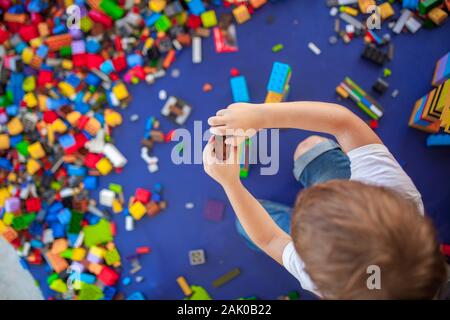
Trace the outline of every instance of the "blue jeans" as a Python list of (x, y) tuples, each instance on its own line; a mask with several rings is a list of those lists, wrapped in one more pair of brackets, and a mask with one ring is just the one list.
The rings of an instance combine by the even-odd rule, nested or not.
[[(306, 188), (331, 180), (340, 179), (348, 180), (351, 174), (350, 167), (350, 160), (337, 143), (329, 139), (314, 146), (294, 161), (294, 170), (293, 168), (294, 177)], [(272, 218), (277, 225), (290, 235), (291, 221), (292, 208), (285, 205), (270, 201), (264, 200), (259, 200), (262, 205)], [(244, 237), (249, 247), (260, 252), (260, 250), (250, 239), (243, 228), (238, 219), (236, 219), (236, 226), (239, 234)]]

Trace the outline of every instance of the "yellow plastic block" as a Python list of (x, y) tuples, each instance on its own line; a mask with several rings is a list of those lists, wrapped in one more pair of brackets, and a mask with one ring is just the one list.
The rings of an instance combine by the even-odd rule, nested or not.
[(379, 6), (381, 19), (384, 20), (389, 18), (393, 16), (394, 14), (395, 13), (393, 8), (389, 2), (385, 2)]
[(261, 7), (268, 2), (266, 1), (268, 0), (250, 0), (249, 2), (253, 8), (257, 9)]
[(33, 76), (28, 76), (30, 77), (26, 77), (23, 83), (22, 87), (25, 92), (31, 92), (35, 90), (36, 86), (36, 78)]
[(10, 212), (6, 212), (3, 217), (3, 222), (7, 225), (11, 225), (14, 219), (14, 214)]
[(64, 133), (67, 129), (67, 125), (62, 120), (58, 118), (51, 124), (51, 127), (54, 132), (60, 133)]
[(114, 94), (118, 100), (122, 100), (128, 98), (129, 95), (126, 87), (124, 83), (119, 83), (112, 88), (112, 90)]
[(43, 44), (41, 43), (43, 43), (41, 38), (39, 37), (35, 37), (37, 38), (31, 39), (29, 43), (31, 47), (36, 48), (37, 48)]
[(149, 4), (148, 5), (150, 10), (155, 11), (153, 12), (158, 12), (158, 13), (165, 9), (167, 2), (166, 0), (150, 0)]
[(91, 254), (99, 258), (104, 258), (105, 254), (106, 254), (106, 250), (100, 247), (96, 246), (92, 246), (89, 250), (89, 254)]
[(210, 11), (206, 11), (201, 14), (201, 19), (202, 23), (205, 28), (209, 28), (213, 27), (217, 25), (217, 19), (216, 14), (214, 10), (208, 10)]
[(354, 8), (346, 6), (341, 6), (340, 9), (340, 11), (349, 14), (347, 15), (356, 16), (358, 15), (358, 10)]
[(16, 135), (22, 133), (23, 129), (23, 127), (22, 123), (19, 118), (15, 117), (8, 122), (7, 127), (8, 131), (10, 135)]
[(358, 0), (359, 10), (360, 8), (361, 13), (365, 14), (369, 13), (368, 10), (371, 6), (375, 6), (376, 4), (374, 0)]
[(70, 97), (74, 96), (76, 92), (74, 87), (72, 87), (69, 83), (65, 82), (61, 82), (58, 84), (58, 88), (59, 88), (61, 93), (65, 96), (70, 98)]
[(7, 188), (1, 188), (0, 191), (0, 207), (3, 207), (4, 204), (6, 199), (8, 199), (10, 196), (11, 195)]
[(9, 173), (7, 178), (9, 182), (13, 183), (17, 181), (17, 174), (13, 172), (11, 172)]
[(8, 134), (0, 134), (0, 150), (5, 150), (9, 149), (10, 145), (10, 139)]
[(33, 159), (29, 159), (26, 166), (27, 170), (27, 172), (29, 175), (33, 175), (41, 168), (41, 164), (37, 161)]
[(46, 111), (47, 109), (46, 103), (48, 98), (46, 95), (39, 94), (38, 97), (39, 110), (42, 111)]
[(30, 64), (34, 55), (33, 51), (30, 47), (26, 47), (22, 52), (22, 59), (23, 63), (28, 64)]
[(28, 146), (28, 151), (30, 155), (33, 159), (39, 159), (45, 156), (45, 152), (42, 146), (39, 141), (36, 142)]
[(82, 248), (74, 248), (72, 254), (72, 260), (75, 261), (81, 261), (85, 258), (86, 254), (86, 249)]
[(63, 60), (61, 65), (63, 69), (68, 70), (72, 70), (73, 68), (73, 63), (72, 61), (68, 59), (65, 59)]
[(440, 25), (448, 18), (448, 14), (445, 11), (438, 7), (434, 7), (428, 14), (428, 16), (436, 25)]
[(265, 103), (279, 103), (283, 101), (285, 95), (271, 91), (269, 91), (266, 96)]
[(144, 48), (149, 49), (153, 46), (154, 42), (154, 39), (152, 38), (147, 38), (144, 44)]
[(135, 220), (140, 220), (145, 214), (147, 210), (146, 209), (146, 208), (141, 202), (137, 201), (135, 203), (130, 206), (129, 211), (132, 216)]
[(0, 235), (4, 233), (6, 231), (7, 227), (1, 219), (0, 221)]
[(119, 213), (123, 211), (123, 207), (121, 203), (118, 199), (114, 199), (112, 205), (112, 209), (114, 213)]
[(122, 118), (121, 114), (117, 112), (110, 109), (106, 109), (104, 113), (105, 121), (108, 126), (115, 127), (121, 124), (122, 122)]
[(23, 101), (26, 103), (27, 107), (32, 108), (36, 107), (38, 104), (38, 102), (36, 96), (31, 92), (27, 93), (26, 93), (23, 98)]
[(113, 168), (111, 162), (106, 158), (102, 158), (97, 162), (96, 167), (100, 174), (105, 175), (109, 174)]
[(70, 113), (66, 116), (66, 120), (73, 126), (76, 126), (77, 122), (81, 116), (80, 112), (74, 111)]
[(245, 5), (241, 5), (237, 7), (232, 11), (237, 23), (240, 24), (244, 23), (250, 19), (251, 17), (247, 7)]

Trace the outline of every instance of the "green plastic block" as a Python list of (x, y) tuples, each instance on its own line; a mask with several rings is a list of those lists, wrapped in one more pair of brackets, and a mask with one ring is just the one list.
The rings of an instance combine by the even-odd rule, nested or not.
[(56, 190), (54, 191), (58, 191), (62, 188), (62, 184), (60, 182), (56, 181), (52, 181), (50, 185), (51, 189)]
[(234, 279), (238, 276), (240, 275), (240, 270), (241, 269), (237, 268), (232, 269), (232, 270), (218, 278), (219, 279), (214, 280), (212, 284), (214, 288), (216, 288), (220, 287)]
[(295, 290), (290, 292), (289, 291), (288, 296), (289, 300), (299, 300), (300, 298), (300, 294), (296, 291)]
[(68, 229), (68, 233), (77, 234), (81, 231), (81, 223), (83, 219), (84, 216), (85, 215), (76, 211), (72, 211), (71, 219), (69, 225)]
[(423, 0), (419, 2), (419, 12), (424, 15), (428, 13), (430, 10), (439, 5), (442, 3), (442, 0)]
[(249, 174), (249, 171), (245, 169), (241, 169), (240, 172), (240, 178), (247, 178)]
[(93, 225), (86, 226), (83, 228), (84, 236), (84, 244), (88, 247), (92, 247), (92, 246), (109, 242), (113, 240), (111, 225), (107, 220), (101, 219), (97, 224)]
[(166, 32), (172, 25), (172, 24), (168, 17), (164, 15), (163, 15), (156, 21), (155, 25), (155, 29), (156, 28), (158, 32)]
[(73, 251), (73, 249), (71, 248), (69, 248), (60, 253), (60, 256), (67, 259), (72, 259)]
[(16, 149), (18, 153), (25, 157), (27, 157), (29, 155), (28, 148), (29, 144), (28, 142), (23, 140), (16, 145)]
[(192, 285), (191, 288), (192, 292), (193, 292), (191, 296), (190, 297), (186, 297), (185, 300), (212, 300), (212, 299), (208, 293), (203, 287), (199, 286)]
[(106, 252), (105, 256), (105, 260), (107, 265), (112, 265), (116, 263), (116, 262), (120, 262), (120, 256), (118, 250), (115, 248), (111, 250)]
[(117, 20), (121, 18), (124, 14), (124, 10), (120, 7), (114, 2), (110, 0), (102, 0), (100, 4), (100, 8), (109, 16), (114, 20)]
[(36, 216), (36, 214), (35, 213), (32, 213), (28, 214), (24, 214), (19, 216), (15, 216), (13, 221), (12, 224), (13, 228), (18, 231), (22, 230), (27, 229), (34, 220)]
[(58, 279), (58, 274), (56, 273), (52, 273), (51, 275), (47, 277), (47, 284), (49, 284), (49, 285), (54, 281), (57, 279)]
[(83, 283), (81, 289), (77, 298), (77, 300), (97, 300), (102, 299), (104, 295), (101, 289), (98, 287), (94, 285)]
[(110, 190), (118, 194), (121, 194), (123, 191), (123, 189), (121, 185), (113, 183), (110, 183), (109, 186), (109, 190)]
[(272, 52), (276, 53), (279, 52), (284, 49), (284, 45), (282, 44), (277, 44), (272, 47)]
[(72, 55), (72, 51), (71, 46), (63, 46), (60, 50), (60, 55), (63, 57), (70, 57)]

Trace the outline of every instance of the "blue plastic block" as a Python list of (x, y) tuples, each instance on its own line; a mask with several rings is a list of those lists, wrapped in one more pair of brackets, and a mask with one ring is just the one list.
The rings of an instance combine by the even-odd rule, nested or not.
[(193, 15), (200, 16), (204, 11), (205, 13), (205, 8), (203, 4), (202, 0), (191, 0), (191, 1), (187, 3), (190, 11)]
[(76, 142), (74, 137), (70, 134), (65, 134), (67, 135), (63, 135), (59, 138), (59, 142), (64, 149), (70, 148), (70, 147), (74, 146)]
[(277, 62), (275, 62), (273, 66), (269, 81), (267, 88), (268, 91), (272, 91), (281, 94), (283, 93), (288, 79), (291, 71), (291, 67), (288, 65), (283, 63)]
[(70, 176), (84, 176), (87, 174), (87, 170), (85, 167), (69, 164), (68, 166), (67, 164), (67, 169), (69, 177)]
[(109, 286), (105, 286), (103, 290), (104, 295), (103, 300), (112, 300), (116, 294), (117, 290), (115, 287)]
[(96, 40), (91, 39), (87, 41), (86, 46), (86, 51), (89, 53), (96, 53), (100, 51), (101, 50), (101, 46), (99, 42)]
[(153, 26), (156, 22), (157, 21), (158, 21), (161, 16), (162, 15), (158, 13), (154, 13), (145, 19), (146, 26), (149, 27)]
[(429, 135), (427, 139), (427, 147), (438, 146), (450, 146), (450, 134), (432, 134), (434, 135)]
[(230, 81), (233, 97), (234, 102), (249, 102), (250, 100), (248, 92), (246, 80), (244, 76), (238, 76), (230, 79)]
[(65, 229), (64, 225), (58, 222), (55, 222), (50, 225), (50, 226), (53, 232), (54, 239), (55, 238), (63, 238), (65, 235)]
[(126, 300), (145, 300), (145, 297), (141, 292), (137, 291), (128, 296)]
[(114, 66), (111, 60), (105, 60), (100, 66), (100, 70), (104, 73), (108, 75), (109, 74), (114, 71)]
[(88, 85), (97, 86), (101, 84), (101, 80), (98, 76), (93, 73), (89, 73), (85, 79), (85, 81)]
[(402, 4), (403, 8), (411, 9), (413, 10), (417, 10), (419, 5), (419, 0), (403, 0)]
[(67, 77), (66, 76), (65, 82), (69, 83), (72, 87), (76, 88), (80, 85), (81, 81), (79, 77), (76, 75), (72, 73)]
[(127, 286), (131, 283), (131, 279), (130, 277), (126, 277), (122, 279), (122, 284), (126, 286)]
[(65, 208), (59, 212), (57, 218), (58, 216), (58, 220), (61, 224), (66, 225), (70, 222), (71, 218), (72, 215), (70, 210), (67, 208)]
[(136, 66), (141, 66), (143, 63), (143, 58), (141, 55), (137, 54), (131, 54), (126, 57), (127, 64), (129, 68), (132, 68)]
[(84, 189), (89, 190), (95, 190), (98, 186), (98, 178), (95, 176), (86, 176), (83, 181)]

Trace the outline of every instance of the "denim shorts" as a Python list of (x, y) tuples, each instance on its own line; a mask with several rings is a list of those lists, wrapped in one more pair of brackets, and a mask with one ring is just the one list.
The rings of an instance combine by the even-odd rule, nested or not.
[[(314, 146), (294, 161), (293, 173), (296, 180), (300, 182), (305, 188), (331, 180), (340, 179), (348, 180), (351, 175), (349, 158), (335, 141), (328, 139)], [(290, 234), (291, 218), (292, 209), (286, 205), (266, 200), (259, 200), (262, 205), (279, 227), (283, 229), (286, 233)], [(236, 226), (239, 234), (244, 237), (248, 245), (254, 250), (261, 251), (253, 243), (248, 236), (237, 218), (236, 220)]]

